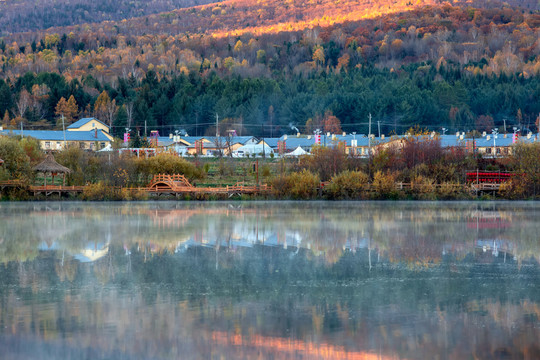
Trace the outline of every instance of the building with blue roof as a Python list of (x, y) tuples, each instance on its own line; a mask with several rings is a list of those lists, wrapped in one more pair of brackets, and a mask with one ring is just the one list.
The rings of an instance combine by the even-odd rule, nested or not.
[(113, 138), (110, 134), (109, 136), (110, 129), (107, 125), (97, 119), (93, 117), (88, 118), (83, 118), (70, 125), (65, 129), (68, 131), (91, 131), (100, 130), (104, 132), (111, 141)]
[(105, 147), (112, 142), (109, 136), (102, 131), (97, 129), (90, 131), (67, 131), (35, 130), (4, 130), (0, 131), (0, 135), (7, 136), (13, 136), (32, 137), (39, 141), (40, 145), (43, 150), (61, 150), (66, 147), (72, 146), (76, 146), (82, 149), (91, 150), (99, 150)]

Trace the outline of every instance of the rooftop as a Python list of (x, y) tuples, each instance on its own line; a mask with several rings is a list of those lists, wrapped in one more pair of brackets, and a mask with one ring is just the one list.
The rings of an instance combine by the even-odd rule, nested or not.
[(108, 128), (108, 126), (102, 122), (97, 119), (93, 117), (89, 118), (83, 118), (68, 126), (67, 129), (77, 129), (85, 125), (93, 120), (94, 120), (100, 123)]
[[(97, 130), (97, 138), (95, 129), (90, 131), (65, 131), (65, 141), (91, 141), (110, 142), (109, 138), (104, 134), (102, 130)], [(64, 141), (64, 131), (38, 130), (22, 130), (22, 135), (26, 137), (32, 137), (41, 141)], [(21, 136), (21, 130), (4, 130), (0, 131), (0, 135), (11, 136)]]

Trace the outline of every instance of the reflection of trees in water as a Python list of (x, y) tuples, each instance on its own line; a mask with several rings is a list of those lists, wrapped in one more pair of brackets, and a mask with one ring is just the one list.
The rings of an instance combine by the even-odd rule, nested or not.
[[(0, 323), (16, 328), (15, 334), (44, 336), (43, 331), (46, 326), (47, 336), (59, 339), (65, 337), (76, 343), (89, 344), (103, 350), (114, 350), (121, 338), (122, 347), (128, 352), (145, 356), (180, 356), (187, 346), (206, 355), (214, 346), (211, 335), (216, 331), (229, 332), (243, 337), (248, 354), (251, 340), (261, 336), (271, 339), (287, 338), (298, 339), (313, 346), (328, 344), (354, 351), (365, 351), (376, 348), (399, 354), (403, 357), (428, 358), (433, 354), (447, 353), (449, 358), (465, 358), (474, 352), (490, 358), (502, 346), (513, 356), (538, 349), (540, 289), (529, 286), (539, 281), (538, 265), (524, 266), (517, 275), (515, 263), (502, 265), (441, 264), (435, 268), (409, 270), (405, 267), (377, 266), (369, 270), (366, 248), (353, 253), (347, 250), (333, 265), (304, 248), (292, 256), (297, 249), (256, 245), (250, 248), (220, 249), (217, 255), (220, 266), (216, 268), (216, 250), (203, 247), (189, 248), (184, 252), (144, 258), (144, 253), (136, 251), (127, 256), (122, 246), (112, 245), (108, 255), (92, 263), (78, 264), (79, 270), (73, 279), (54, 271), (62, 261), (61, 251), (43, 253), (35, 260), (24, 263), (24, 270), (16, 263), (6, 264), (5, 277), (0, 278)], [(34, 287), (34, 296), (24, 301), (18, 299)], [(22, 282), (21, 271), (25, 273), (26, 281)], [(180, 341), (186, 341), (185, 346), (178, 346)], [(27, 324), (18, 329), (17, 323)], [(131, 269), (125, 265), (131, 260)]]
[(323, 202), (301, 203), (264, 202), (258, 203), (168, 203), (114, 204), (72, 204), (34, 205), (32, 211), (21, 205), (0, 208), (0, 213), (7, 213), (0, 220), (0, 236), (4, 241), (0, 246), (0, 262), (36, 257), (38, 244), (55, 245), (75, 254), (84, 244), (109, 242), (125, 244), (129, 248), (145, 249), (148, 256), (174, 250), (183, 244), (214, 246), (245, 246), (260, 243), (282, 246), (297, 246), (310, 249), (315, 256), (324, 256), (329, 264), (335, 263), (342, 255), (344, 250), (368, 246), (395, 261), (423, 265), (441, 262), (443, 248), (462, 258), (474, 248), (476, 239), (502, 239), (515, 244), (513, 250), (519, 261), (533, 257), (538, 258), (538, 236), (540, 224), (534, 220), (539, 214), (538, 205), (523, 203), (514, 205), (502, 203), (417, 203), (351, 202), (333, 203)]

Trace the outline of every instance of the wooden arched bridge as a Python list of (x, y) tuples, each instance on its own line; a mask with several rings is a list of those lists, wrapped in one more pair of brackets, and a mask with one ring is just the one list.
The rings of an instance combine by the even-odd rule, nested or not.
[(153, 195), (163, 195), (198, 194), (225, 194), (230, 197), (235, 195), (250, 194), (262, 194), (270, 192), (271, 188), (265, 184), (257, 186), (253, 185), (246, 185), (242, 182), (238, 183), (233, 186), (217, 187), (194, 187), (183, 175), (177, 174), (172, 175), (162, 174), (156, 174), (153, 178), (147, 188), (142, 188), (139, 190), (144, 190)]

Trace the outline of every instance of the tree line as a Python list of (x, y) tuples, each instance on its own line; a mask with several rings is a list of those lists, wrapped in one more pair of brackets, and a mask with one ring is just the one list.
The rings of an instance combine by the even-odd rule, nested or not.
[(145, 126), (148, 130), (158, 130), (162, 136), (183, 129), (190, 135), (204, 135), (215, 134), (215, 122), (217, 113), (221, 133), (234, 128), (239, 135), (274, 136), (297, 131), (312, 133), (315, 128), (323, 129), (329, 115), (342, 126), (334, 128), (349, 132), (368, 133), (368, 116), (373, 115), (373, 125), (380, 125), (382, 134), (401, 134), (414, 125), (440, 131), (444, 127), (452, 131), (490, 131), (492, 127), (516, 126), (525, 131), (537, 132), (540, 109), (540, 78), (501, 74), (464, 74), (458, 65), (442, 65), (419, 63), (401, 67), (397, 71), (366, 66), (336, 73), (322, 73), (309, 76), (285, 76), (244, 78), (240, 76), (219, 76), (215, 71), (203, 75), (196, 71), (169, 77), (161, 77), (151, 69), (139, 80), (132, 76), (126, 79), (120, 78), (114, 83), (101, 82), (90, 75), (70, 80), (56, 73), (29, 73), (14, 79), (0, 80), (0, 111), (3, 127), (11, 128), (52, 129), (61, 127), (60, 116), (64, 116), (67, 125), (81, 117), (94, 116), (110, 126), (115, 135), (121, 135), (127, 127), (142, 133)]

